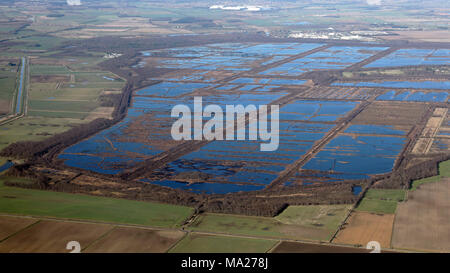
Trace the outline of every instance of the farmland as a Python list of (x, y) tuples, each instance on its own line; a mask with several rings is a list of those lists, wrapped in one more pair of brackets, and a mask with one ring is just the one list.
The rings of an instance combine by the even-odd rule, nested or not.
[(196, 234), (194, 233), (186, 237), (169, 251), (173, 253), (217, 253), (258, 253), (265, 252), (275, 245), (276, 241), (256, 239), (241, 238), (237, 237), (215, 236)]
[(405, 197), (405, 191), (401, 190), (388, 190), (374, 189), (370, 189), (367, 193), (365, 197), (362, 201), (357, 208), (358, 211), (364, 211), (376, 213), (381, 213), (394, 214), (396, 210), (398, 202), (404, 201)]
[(386, 248), (391, 248), (391, 239), (394, 220), (394, 214), (380, 214), (356, 211), (352, 214), (343, 229), (339, 232), (337, 237), (332, 241), (335, 243), (364, 246), (371, 241), (376, 241), (380, 243), (381, 247)]
[(171, 227), (179, 225), (190, 215), (192, 209), (185, 207), (156, 204), (118, 199), (50, 192), (38, 190), (31, 190), (5, 186), (3, 182), (12, 180), (22, 183), (31, 183), (27, 180), (17, 181), (17, 179), (2, 178), (0, 181), (0, 190), (1, 194), (0, 203), (0, 212), (5, 213), (23, 215), (30, 215), (77, 219), (94, 220), (121, 223), (148, 225), (159, 227)]
[(394, 226), (392, 243), (394, 248), (405, 249), (410, 249), (418, 251), (432, 251), (449, 252), (449, 241), (448, 232), (449, 228), (448, 219), (448, 198), (450, 182), (448, 178), (442, 178), (437, 182), (422, 184), (419, 188), (409, 193), (407, 201), (400, 204), (397, 210)]
[(343, 206), (292, 206), (275, 218), (259, 217), (250, 217), (230, 215), (208, 214), (200, 216), (189, 226), (194, 231), (211, 231), (232, 234), (252, 235), (273, 238), (286, 238), (307, 239), (326, 241), (330, 239), (332, 234), (337, 228), (348, 212), (349, 206)]

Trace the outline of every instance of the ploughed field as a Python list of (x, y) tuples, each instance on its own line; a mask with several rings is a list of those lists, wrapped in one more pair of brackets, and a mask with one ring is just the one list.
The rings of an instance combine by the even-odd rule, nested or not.
[[(152, 166), (132, 179), (147, 183), (199, 193), (216, 194), (261, 190), (267, 187), (290, 187), (342, 181), (367, 179), (372, 176), (391, 172), (403, 152), (411, 152), (418, 155), (449, 150), (447, 104), (450, 81), (434, 79), (391, 78), (387, 80), (362, 81), (330, 80), (316, 76), (343, 71), (354, 71), (377, 68), (450, 64), (449, 49), (392, 49), (382, 46), (338, 46), (314, 43), (225, 43), (183, 48), (143, 51), (134, 69), (165, 68), (168, 72), (157, 78), (151, 78), (155, 84), (134, 91), (127, 117), (117, 124), (64, 150), (58, 157), (67, 166), (107, 175), (121, 175), (132, 172), (145, 165)], [(176, 105), (183, 104), (193, 109), (194, 96), (202, 97), (203, 107), (215, 104), (225, 109), (226, 105), (279, 105), (279, 148), (274, 151), (260, 151), (261, 140), (248, 140), (249, 122), (246, 126), (247, 140), (175, 141), (171, 135), (171, 126), (178, 118), (171, 117), (171, 110)], [(424, 122), (428, 122), (421, 137), (417, 143), (413, 133)], [(203, 118), (204, 124), (210, 118)]]

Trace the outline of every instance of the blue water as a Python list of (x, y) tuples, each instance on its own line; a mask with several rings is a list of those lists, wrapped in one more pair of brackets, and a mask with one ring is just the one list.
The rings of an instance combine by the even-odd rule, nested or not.
[(369, 68), (376, 67), (385, 67), (406, 66), (429, 65), (450, 65), (450, 49), (401, 49), (392, 53), (365, 66), (365, 67)]
[(309, 71), (328, 69), (342, 69), (359, 62), (372, 56), (378, 52), (388, 48), (382, 47), (354, 47), (334, 46), (327, 49), (312, 54), (302, 58), (298, 59), (292, 61), (270, 69), (259, 73), (262, 75), (274, 75), (293, 76), (297, 76)]
[(216, 90), (229, 90), (234, 88), (238, 85), (234, 85), (230, 84), (229, 85), (225, 85), (220, 87), (217, 87)]
[(393, 129), (393, 126), (383, 125), (350, 125), (345, 131), (345, 133), (364, 134), (371, 134), (392, 135), (404, 135), (407, 133), (406, 132), (399, 130)]
[(350, 136), (340, 135), (332, 140), (327, 144), (325, 148), (321, 151), (302, 168), (307, 170), (334, 171), (343, 173), (362, 174), (373, 174), (386, 173), (391, 171), (396, 158), (401, 151), (405, 142), (405, 138), (401, 137), (360, 136), (355, 138)]
[[(280, 122), (280, 141), (278, 150), (271, 152), (266, 152), (260, 151), (260, 141), (214, 141), (204, 146), (197, 151), (192, 152), (168, 164), (157, 172), (170, 180), (177, 180), (181, 182), (179, 176), (182, 173), (196, 173), (196, 176), (207, 177), (207, 181), (216, 181), (216, 184), (236, 183), (243, 185), (251, 184), (254, 185), (269, 185), (287, 165), (291, 164), (313, 146), (314, 142), (322, 138), (327, 131), (334, 126), (326, 124), (309, 124)], [(184, 185), (183, 188), (189, 188), (193, 185)], [(173, 184), (167, 184), (168, 187)]]
[(302, 85), (307, 82), (305, 81), (307, 80), (284, 79), (279, 79), (259, 78), (239, 78), (232, 81), (231, 82), (231, 83), (240, 84), (262, 84), (281, 85)]
[(339, 118), (344, 116), (350, 111), (355, 108), (355, 106), (359, 104), (358, 102), (327, 101), (303, 101), (299, 100), (284, 106), (280, 109), (280, 120), (299, 120), (297, 121), (305, 120), (321, 122), (330, 122), (335, 121)]
[(150, 51), (142, 52), (143, 56), (166, 57), (172, 57), (169, 59), (162, 59), (157, 66), (161, 68), (188, 69), (206, 70), (245, 71), (251, 70), (255, 62), (272, 57), (269, 61), (266, 61), (263, 65), (269, 64), (283, 59), (288, 56), (302, 53), (320, 46), (323, 44), (306, 43), (304, 44), (294, 43), (279, 43), (275, 44), (256, 44), (252, 45), (240, 44), (217, 44), (208, 46), (200, 47), (178, 48), (174, 49)]
[(15, 165), (14, 164), (12, 161), (7, 161), (7, 162), (0, 166), (0, 173), (7, 170), (11, 167)]
[(404, 92), (389, 91), (384, 94), (377, 97), (377, 100), (404, 101), (408, 101), (431, 102), (445, 102), (447, 101), (448, 93), (446, 92), (431, 92), (427, 93), (421, 92), (412, 92), (408, 91)]
[(163, 82), (158, 84), (152, 85), (136, 92), (138, 96), (139, 95), (145, 95), (165, 97), (174, 97), (185, 94), (190, 93), (198, 89), (203, 88), (210, 87), (213, 85), (201, 83), (183, 83), (167, 82)]
[(353, 186), (352, 189), (352, 194), (356, 196), (358, 196), (362, 191), (362, 187), (357, 185), (358, 186)]
[[(82, 168), (96, 172), (107, 174), (116, 174), (151, 156), (156, 155), (164, 151), (159, 147), (153, 143), (172, 141), (171, 132), (170, 133), (171, 126), (176, 119), (171, 117), (171, 109), (178, 104), (186, 104), (193, 110), (193, 97), (179, 98), (163, 98), (135, 96), (132, 105), (128, 110), (128, 115), (123, 121), (93, 136), (66, 149), (58, 158), (65, 159), (65, 164), (72, 167)], [(232, 105), (241, 104), (245, 106), (249, 104), (267, 104), (281, 97), (284, 94), (274, 93), (269, 94), (221, 94), (203, 97), (204, 106), (211, 104), (217, 104), (224, 108), (226, 104)], [(135, 126), (136, 122), (142, 130), (138, 132), (133, 131), (133, 134), (126, 132), (130, 126)], [(147, 136), (148, 142), (142, 144), (142, 135)], [(142, 115), (152, 114), (152, 117), (142, 119)], [(135, 133), (141, 135), (140, 139)]]
[(363, 87), (380, 87), (403, 88), (407, 88), (430, 89), (443, 89), (447, 90), (450, 89), (450, 81), (394, 81), (387, 81), (383, 82), (355, 82), (347, 83), (349, 82), (343, 83), (333, 83), (332, 86), (342, 86)]

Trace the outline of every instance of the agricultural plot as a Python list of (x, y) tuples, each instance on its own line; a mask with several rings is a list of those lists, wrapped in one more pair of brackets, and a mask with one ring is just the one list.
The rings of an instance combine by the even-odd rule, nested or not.
[(392, 53), (365, 66), (369, 68), (380, 67), (410, 66), (427, 65), (450, 65), (450, 49), (400, 49)]
[(448, 208), (450, 205), (448, 197), (450, 193), (450, 182), (449, 178), (443, 178), (438, 182), (422, 184), (419, 189), (409, 192), (407, 201), (399, 204), (395, 218), (392, 244), (394, 248), (405, 249), (420, 251), (437, 251), (446, 252), (450, 251), (450, 233), (449, 235), (450, 225), (448, 220), (450, 216)]
[(83, 252), (88, 253), (164, 253), (174, 244), (184, 236), (183, 232), (175, 230), (165, 230), (165, 231), (140, 228), (120, 227), (115, 227), (115, 228), (97, 240), (86, 248)]
[(73, 118), (58, 118), (48, 117), (28, 116), (21, 119), (13, 121), (0, 127), (0, 150), (11, 144), (19, 140), (26, 141), (37, 141), (42, 140), (58, 133), (61, 133), (70, 129), (75, 125), (80, 124), (81, 120)]
[(121, 199), (90, 196), (39, 190), (32, 190), (5, 186), (3, 182), (8, 181), (27, 183), (27, 180), (21, 181), (17, 178), (2, 177), (0, 180), (0, 213), (53, 217), (71, 219), (80, 219), (129, 224), (133, 224), (157, 227), (174, 227), (181, 224), (192, 212), (192, 208), (187, 207), (145, 202), (134, 201)]
[(393, 225), (395, 216), (394, 214), (380, 214), (357, 211), (352, 213), (350, 217), (338, 233), (332, 243), (366, 246), (368, 242), (373, 241), (379, 242), (382, 248), (390, 248)]
[(223, 236), (218, 236), (204, 235), (195, 233), (191, 233), (173, 247), (170, 251), (172, 253), (262, 253), (266, 252), (277, 243), (277, 241), (271, 240), (257, 239)]
[(361, 248), (347, 247), (331, 245), (320, 244), (314, 244), (302, 243), (283, 241), (278, 245), (270, 252), (275, 253), (368, 253), (371, 251)]
[(36, 219), (24, 218), (5, 216), (0, 216), (0, 242), (15, 234), (29, 226), (37, 222), (37, 220)]
[[(0, 252), (21, 253), (66, 253), (67, 251), (66, 246), (69, 241), (78, 241), (81, 246), (86, 246), (92, 243), (102, 235), (112, 229), (112, 225), (93, 224), (66, 222), (45, 221), (40, 221), (36, 224), (1, 242), (0, 243)], [(24, 242), (29, 242), (25, 244)]]
[(18, 59), (5, 59), (1, 58), (0, 61), (0, 116), (8, 114), (12, 109), (12, 104), (14, 97), (14, 93), (16, 89), (16, 84), (18, 76), (18, 69), (20, 62)]
[(31, 79), (29, 109), (29, 115), (56, 118), (75, 118), (88, 121), (98, 117), (111, 118), (110, 114), (101, 114), (111, 112), (113, 110), (104, 109), (98, 99), (103, 92), (109, 90), (122, 88), (124, 84), (123, 80), (108, 72), (95, 72), (73, 71), (68, 68), (67, 64), (69, 61), (63, 62), (67, 65), (49, 65), (44, 62), (34, 61), (38, 64), (31, 64)]
[(285, 238), (328, 241), (344, 219), (351, 206), (343, 205), (331, 205), (329, 206), (291, 206), (281, 214), (275, 218), (261, 217), (254, 217), (233, 215), (207, 214), (200, 216), (188, 227), (194, 231), (206, 231), (240, 235), (261, 236), (271, 238)]
[(370, 189), (365, 196), (356, 209), (357, 211), (361, 211), (374, 213), (389, 214), (394, 214), (397, 208), (397, 204), (405, 200), (405, 190), (392, 190), (388, 189), (384, 190), (380, 189)]

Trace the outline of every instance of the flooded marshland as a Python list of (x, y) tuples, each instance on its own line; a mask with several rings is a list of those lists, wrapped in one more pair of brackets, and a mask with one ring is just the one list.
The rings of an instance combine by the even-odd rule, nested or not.
[[(449, 86), (447, 81), (407, 81), (403, 80), (347, 82), (337, 82), (325, 85), (312, 85), (309, 79), (295, 78), (310, 71), (344, 69), (370, 58), (389, 48), (373, 46), (330, 46), (314, 43), (280, 43), (258, 44), (230, 43), (142, 52), (142, 69), (149, 65), (174, 71), (153, 79), (160, 82), (135, 91), (126, 118), (117, 124), (66, 149), (59, 157), (68, 166), (108, 175), (118, 175), (144, 162), (156, 162), (161, 154), (177, 150), (181, 142), (173, 140), (170, 127), (178, 119), (171, 117), (171, 110), (176, 105), (183, 104), (193, 109), (193, 96), (202, 96), (203, 106), (214, 104), (225, 109), (226, 105), (261, 105), (276, 104), (280, 106), (279, 121), (279, 147), (276, 151), (266, 152), (260, 150), (261, 140), (218, 140), (206, 142), (172, 158), (169, 162), (137, 178), (142, 182), (200, 193), (217, 194), (261, 190), (272, 184), (285, 170), (295, 167), (296, 171), (281, 185), (288, 186), (362, 179), (392, 171), (398, 156), (404, 149), (408, 139), (408, 133), (426, 112), (416, 111), (409, 104), (399, 108), (399, 103), (447, 103)], [(423, 50), (415, 59), (411, 56), (416, 53), (409, 49), (396, 51), (371, 63), (367, 67), (389, 64), (397, 66), (420, 62), (427, 64), (448, 64), (448, 50)], [(441, 129), (431, 149), (447, 149), (446, 143), (450, 130)], [(392, 109), (397, 109), (393, 118), (389, 103), (396, 103)]]

